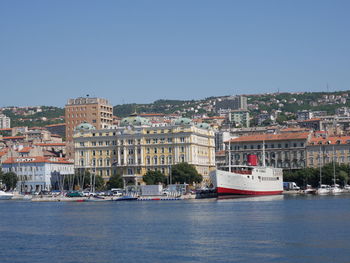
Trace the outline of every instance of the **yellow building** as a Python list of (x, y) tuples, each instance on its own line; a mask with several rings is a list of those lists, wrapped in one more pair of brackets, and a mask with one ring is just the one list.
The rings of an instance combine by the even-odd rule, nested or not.
[(117, 174), (122, 175), (125, 184), (141, 184), (143, 175), (149, 170), (158, 170), (171, 178), (170, 174), (171, 166), (182, 162), (186, 162), (195, 166), (198, 172), (203, 175), (204, 183), (209, 183), (209, 172), (215, 168), (215, 152), (214, 133), (207, 124), (193, 125), (190, 119), (182, 118), (177, 120), (171, 125), (164, 125), (152, 126), (147, 119), (136, 116), (132, 116), (121, 120), (122, 127), (118, 127), (114, 129), (109, 129), (95, 130), (93, 126), (86, 123), (79, 125), (74, 136), (75, 158), (75, 164), (77, 169), (87, 169), (92, 172), (102, 176), (107, 180), (113, 174)]

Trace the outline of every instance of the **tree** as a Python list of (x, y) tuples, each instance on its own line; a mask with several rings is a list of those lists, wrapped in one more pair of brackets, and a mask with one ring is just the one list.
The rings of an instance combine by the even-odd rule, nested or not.
[(147, 172), (143, 177), (143, 181), (148, 185), (153, 185), (161, 183), (166, 183), (166, 176), (162, 173), (159, 171), (147, 171)]
[(0, 180), (1, 180), (3, 185), (6, 185), (6, 190), (11, 190), (15, 188), (17, 184), (18, 178), (16, 174), (12, 172), (7, 172), (9, 173), (1, 173), (0, 176), (1, 176)]
[(189, 184), (202, 182), (203, 179), (202, 175), (199, 174), (194, 166), (185, 162), (181, 163), (172, 166), (171, 174), (172, 172), (172, 178), (173, 182), (182, 183), (189, 183)]
[(105, 182), (102, 176), (98, 175), (96, 175), (95, 180), (95, 189), (99, 191), (104, 190), (105, 186)]
[(120, 175), (116, 174), (114, 175), (112, 175), (107, 183), (107, 189), (109, 189), (109, 190), (113, 188), (123, 188), (124, 184), (123, 185), (123, 181)]

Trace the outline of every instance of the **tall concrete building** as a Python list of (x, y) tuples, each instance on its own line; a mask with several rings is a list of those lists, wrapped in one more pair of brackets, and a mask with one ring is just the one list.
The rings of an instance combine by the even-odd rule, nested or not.
[(3, 129), (10, 128), (11, 123), (10, 118), (4, 115), (5, 114), (0, 114), (0, 129)]
[(241, 96), (233, 96), (231, 97), (230, 97), (216, 101), (215, 107), (216, 111), (217, 112), (224, 109), (237, 110), (247, 110), (247, 97)]
[(104, 129), (108, 128), (112, 125), (113, 121), (113, 108), (106, 99), (98, 98), (82, 97), (74, 99), (69, 99), (65, 107), (66, 136), (67, 148), (67, 158), (74, 158), (74, 149), (73, 138), (75, 127), (82, 123), (86, 122), (91, 124), (97, 129)]

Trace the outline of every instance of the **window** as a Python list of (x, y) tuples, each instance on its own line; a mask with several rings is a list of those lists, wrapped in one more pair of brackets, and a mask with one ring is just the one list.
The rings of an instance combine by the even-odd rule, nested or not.
[(148, 156), (147, 155), (146, 160), (147, 164), (150, 165), (150, 157)]
[(150, 152), (150, 148), (146, 148), (146, 153), (149, 154)]
[(157, 148), (154, 148), (154, 153), (157, 154)]
[(170, 153), (172, 153), (172, 148), (170, 146), (168, 149), (169, 154)]
[(150, 139), (146, 139), (146, 144), (150, 144)]
[(161, 149), (161, 153), (164, 153), (165, 152), (165, 148), (163, 146)]
[(172, 143), (172, 138), (169, 138), (167, 139), (168, 143)]
[(93, 150), (92, 153), (93, 156), (97, 155), (96, 154), (95, 150)]
[(185, 149), (182, 145), (181, 150), (182, 153), (183, 151), (184, 153)]
[(80, 142), (80, 146), (84, 146), (84, 142)]
[(96, 146), (96, 142), (94, 140), (92, 143), (92, 146)]
[(185, 138), (183, 137), (181, 137), (180, 140), (180, 142), (185, 142)]
[(154, 165), (157, 165), (158, 163), (158, 157), (156, 156), (154, 156), (153, 160), (154, 158)]
[(134, 154), (134, 150), (132, 149), (130, 149), (128, 150), (129, 154)]
[(80, 156), (84, 156), (84, 151), (81, 151), (80, 154)]
[(163, 156), (161, 156), (161, 164), (165, 164), (165, 157)]

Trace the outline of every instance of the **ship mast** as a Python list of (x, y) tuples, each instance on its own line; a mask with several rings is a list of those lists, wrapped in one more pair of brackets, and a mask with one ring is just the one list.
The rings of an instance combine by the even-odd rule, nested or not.
[(263, 149), (262, 156), (262, 160), (263, 158), (262, 165), (264, 167), (266, 167), (265, 156), (265, 142), (263, 139), (263, 146), (262, 151)]
[(228, 163), (229, 172), (231, 172), (231, 137), (229, 140), (228, 149), (229, 159), (228, 157), (229, 165)]

